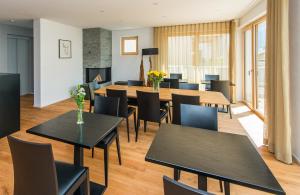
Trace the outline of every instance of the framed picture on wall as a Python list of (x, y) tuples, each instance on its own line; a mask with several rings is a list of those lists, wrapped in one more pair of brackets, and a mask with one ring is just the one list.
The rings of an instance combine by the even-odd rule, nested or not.
[(71, 41), (69, 40), (65, 40), (59, 39), (59, 58), (72, 58), (72, 50)]

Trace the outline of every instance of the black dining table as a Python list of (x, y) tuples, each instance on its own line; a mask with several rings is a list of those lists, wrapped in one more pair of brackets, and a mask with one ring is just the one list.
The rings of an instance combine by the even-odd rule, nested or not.
[[(112, 131), (118, 127), (123, 118), (106, 115), (83, 112), (84, 124), (79, 125), (76, 123), (77, 119), (77, 111), (70, 111), (46, 122), (27, 130), (27, 134), (28, 133), (55, 140), (70, 144), (74, 146), (74, 165), (84, 166), (84, 155), (83, 150), (84, 148), (91, 149), (98, 143), (107, 135)], [(94, 182), (90, 182), (90, 186), (91, 194), (103, 194), (106, 189), (105, 186)], [(82, 194), (81, 189), (79, 189), (76, 194)]]
[(226, 195), (230, 195), (230, 183), (239, 185), (275, 194), (286, 194), (258, 152), (256, 148), (247, 136), (220, 132), (171, 124), (162, 124), (153, 141), (146, 155), (145, 160), (149, 162), (173, 168), (175, 170), (182, 170), (188, 172), (193, 173), (198, 175), (198, 188), (207, 191), (207, 177), (224, 181), (225, 191)]

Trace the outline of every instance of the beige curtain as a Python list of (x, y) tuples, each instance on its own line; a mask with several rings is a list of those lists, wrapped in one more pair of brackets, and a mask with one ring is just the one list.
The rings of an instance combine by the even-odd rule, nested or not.
[(231, 101), (232, 103), (236, 103), (236, 64), (236, 23), (234, 20), (230, 22), (230, 30), (229, 28), (230, 33), (230, 37), (229, 54), (229, 71), (230, 89), (230, 93)]
[[(162, 70), (167, 73), (183, 73), (183, 78), (190, 82), (199, 83), (204, 79), (204, 74), (216, 74), (220, 75), (220, 79), (225, 80), (229, 80), (229, 62), (230, 28), (230, 22), (217, 22), (213, 23), (208, 23), (185, 25), (158, 27), (154, 28), (154, 47), (159, 48), (159, 55), (154, 57), (153, 69)], [(232, 78), (236, 75), (233, 73)]]
[(265, 88), (266, 96), (265, 120), (267, 131), (265, 132), (268, 139), (268, 145), (269, 151), (273, 152), (278, 160), (282, 161), (289, 164), (292, 163), (291, 140), (290, 111), (290, 97), (289, 86), (290, 88), (289, 79), (290, 78), (289, 71), (289, 35), (288, 28), (289, 30), (288, 8), (289, 0), (267, 0), (267, 35), (266, 58), (266, 84)]

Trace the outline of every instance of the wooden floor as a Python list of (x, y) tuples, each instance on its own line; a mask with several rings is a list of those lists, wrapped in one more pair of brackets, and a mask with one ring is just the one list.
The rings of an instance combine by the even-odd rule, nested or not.
[[(120, 128), (120, 135), (122, 162), (122, 166), (118, 165), (115, 143), (110, 147), (109, 176), (109, 187), (105, 194), (130, 194), (143, 195), (148, 194), (150, 195), (163, 194), (162, 178), (163, 174), (172, 177), (172, 169), (149, 163), (144, 160), (145, 155), (153, 139), (158, 128), (157, 124), (149, 124), (148, 132), (144, 133), (141, 126), (139, 141), (134, 143), (134, 136), (133, 121), (130, 121), (131, 131), (131, 142), (128, 144), (125, 127), (125, 122), (123, 122)], [(33, 96), (25, 96), (21, 98), (21, 130), (13, 135), (26, 140), (37, 142), (51, 143), (54, 151), (55, 159), (72, 163), (73, 157), (73, 147), (69, 145), (28, 134), (25, 131), (29, 128), (55, 117), (65, 112), (75, 108), (75, 104), (70, 100), (60, 102), (42, 109), (33, 108)], [(287, 193), (292, 195), (296, 194), (300, 194), (300, 169), (299, 165), (286, 165), (275, 160), (272, 154), (268, 153), (265, 148), (258, 148), (261, 155)], [(0, 140), (0, 195), (12, 194), (13, 188), (13, 167), (10, 152), (6, 138)], [(92, 181), (103, 183), (103, 153), (101, 149), (96, 149), (94, 159), (91, 158), (91, 151), (85, 149), (85, 165), (90, 168), (90, 176)], [(238, 117), (246, 116), (252, 113), (245, 113), (238, 115), (234, 115), (232, 121), (227, 114), (220, 114), (219, 121), (220, 131), (242, 134), (246, 134), (243, 128), (238, 121)], [(258, 191), (235, 185), (231, 185), (232, 190), (232, 194), (267, 194)], [(197, 178), (194, 174), (183, 173), (181, 181), (189, 185), (197, 187)], [(218, 181), (209, 179), (208, 184), (208, 191), (218, 194), (223, 194), (219, 192)]]

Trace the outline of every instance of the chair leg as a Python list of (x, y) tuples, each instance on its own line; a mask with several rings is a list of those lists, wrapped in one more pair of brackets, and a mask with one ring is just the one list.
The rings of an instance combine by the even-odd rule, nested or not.
[(116, 143), (118, 155), (119, 165), (122, 165), (121, 158), (120, 147), (119, 138), (119, 134), (117, 133), (116, 139)]
[(128, 142), (130, 142), (130, 137), (129, 132), (130, 134), (129, 129), (129, 120), (127, 116), (126, 118), (127, 132)]
[(146, 132), (147, 126), (147, 122), (148, 121), (144, 120), (144, 132)]
[(169, 114), (167, 115), (169, 115), (170, 123), (172, 122), (171, 113), (171, 107), (169, 102), (168, 106), (169, 104), (169, 109), (168, 110)]
[(94, 148), (92, 148), (92, 158), (94, 158)]
[(137, 125), (136, 123), (137, 123), (136, 119), (137, 121), (136, 116), (136, 112), (133, 113), (134, 117), (134, 126), (136, 131)]
[(140, 120), (139, 118), (137, 122), (136, 135), (136, 141), (135, 139), (136, 143), (138, 139), (138, 133), (140, 125)]
[(104, 165), (105, 179), (105, 185), (107, 188), (108, 184), (108, 166), (109, 154), (108, 147), (104, 148)]
[(167, 114), (166, 119), (166, 123), (169, 123), (168, 116)]
[(223, 184), (221, 180), (219, 180), (220, 191), (223, 192)]
[(231, 105), (229, 105), (228, 104), (227, 109), (230, 115), (230, 119), (232, 119)]
[(83, 185), (83, 194), (91, 195), (90, 194), (90, 187), (89, 174), (89, 170), (87, 170), (86, 177), (86, 179), (84, 181), (82, 187)]
[(92, 110), (92, 104), (90, 103), (89, 110), (90, 114)]

